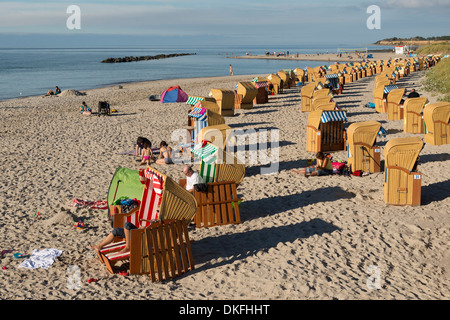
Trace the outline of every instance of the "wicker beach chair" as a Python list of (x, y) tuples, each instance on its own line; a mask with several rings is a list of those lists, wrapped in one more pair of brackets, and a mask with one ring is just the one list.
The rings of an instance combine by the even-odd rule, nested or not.
[(418, 137), (412, 137), (410, 138), (397, 138), (389, 140), (385, 147), (385, 172), (384, 195), (386, 204), (397, 205), (409, 205), (413, 206), (420, 205), (421, 201), (421, 186), (422, 174), (417, 171), (419, 154), (424, 145), (423, 141)]
[(344, 128), (344, 122), (347, 121), (346, 112), (342, 111), (329, 111), (317, 110), (315, 111), (311, 111), (308, 117), (306, 144), (306, 151), (316, 153), (320, 151), (325, 152), (342, 150), (346, 150), (346, 131)]
[(438, 103), (429, 104), (424, 107), (423, 114), (425, 125), (425, 130), (424, 141), (432, 145), (437, 145), (450, 144), (450, 102), (436, 102)]
[(278, 94), (283, 93), (283, 85), (284, 87), (283, 81), (278, 74), (269, 74), (266, 78), (268, 82), (272, 87), (272, 94)]
[(316, 88), (315, 83), (311, 83), (302, 87), (300, 95), (301, 95), (301, 111), (304, 112), (310, 112), (311, 110), (312, 99), (315, 88)]
[(221, 125), (225, 124), (225, 120), (223, 116), (216, 112), (211, 110), (217, 110), (218, 107), (217, 104), (210, 102), (202, 101), (197, 103), (195, 107), (191, 111), (188, 115), (188, 125), (187, 129), (189, 132), (190, 142), (198, 143), (198, 137), (204, 128), (210, 126)]
[(409, 133), (424, 133), (424, 119), (422, 114), (425, 104), (427, 104), (428, 100), (426, 97), (418, 97), (416, 98), (409, 98), (405, 100), (404, 107), (404, 132)]
[(198, 143), (205, 140), (210, 142), (219, 147), (223, 150), (226, 150), (228, 140), (230, 136), (231, 131), (231, 127), (225, 124), (221, 124), (217, 125), (213, 125), (205, 127), (199, 132), (198, 139)]
[(302, 83), (302, 84), (305, 83), (306, 79), (305, 78), (305, 70), (298, 68), (297, 67), (294, 71), (296, 75), (296, 80)]
[(347, 137), (348, 165), (352, 171), (360, 170), (364, 172), (369, 172), (371, 173), (380, 172), (380, 147), (376, 146), (376, 139), (382, 125), (376, 121), (365, 121), (350, 124), (347, 129)]
[[(237, 187), (243, 180), (245, 173), (245, 166), (239, 162), (235, 157), (222, 151), (217, 147), (210, 143), (203, 145), (198, 145), (192, 150), (193, 154), (201, 159), (199, 174), (207, 185), (207, 191), (194, 191), (194, 195), (197, 201), (197, 212), (194, 218), (195, 227), (208, 227), (220, 225), (240, 223), (240, 217), (238, 204), (242, 199), (237, 198)], [(218, 156), (223, 155), (221, 160)], [(182, 180), (180, 184), (185, 183)]]
[(235, 94), (235, 104), (234, 108), (237, 109), (252, 109), (254, 100), (257, 96), (258, 90), (252, 82), (238, 82), (237, 92)]
[(219, 107), (219, 114), (225, 117), (230, 116), (234, 116), (235, 114), (234, 110), (235, 100), (235, 94), (233, 90), (212, 88), (211, 93)]
[(379, 113), (386, 113), (387, 111), (387, 102), (385, 98), (384, 88), (385, 86), (384, 85), (380, 85), (373, 90), (374, 100), (375, 107), (375, 111)]
[[(311, 111), (318, 110), (319, 107), (323, 105), (327, 105), (334, 104), (334, 107), (336, 107), (336, 103), (333, 101), (331, 96), (325, 96), (321, 97), (313, 98), (311, 106)], [(323, 110), (322, 108), (321, 110)], [(333, 109), (334, 111), (334, 108)]]
[(257, 93), (254, 99), (253, 103), (256, 104), (264, 104), (268, 102), (268, 90), (269, 84), (267, 81), (263, 80), (262, 81), (258, 81), (252, 82), (256, 89), (257, 89)]
[(127, 252), (121, 252), (125, 247), (125, 240), (115, 242), (106, 246), (98, 252), (99, 258), (106, 266), (109, 272), (114, 273), (116, 272), (115, 266), (117, 262), (125, 260), (129, 262), (129, 274), (146, 274), (151, 272), (149, 265), (149, 252), (145, 235), (147, 230), (153, 228), (154, 222), (158, 221), (163, 222), (166, 220), (178, 220), (188, 224), (192, 221), (196, 212), (197, 204), (194, 196), (170, 178), (150, 167), (148, 167), (140, 176), (142, 182), (145, 186), (142, 199), (139, 207), (127, 213), (114, 215), (113, 222), (113, 227), (124, 227), (125, 222), (130, 222), (139, 228), (130, 230), (130, 250)]
[(387, 116), (388, 120), (399, 120), (403, 119), (404, 115), (403, 100), (403, 96), (405, 92), (405, 89), (393, 89), (388, 93), (387, 98)]
[(285, 89), (289, 89), (291, 86), (290, 76), (286, 71), (282, 70), (279, 70), (277, 74), (280, 78), (282, 81), (284, 90)]

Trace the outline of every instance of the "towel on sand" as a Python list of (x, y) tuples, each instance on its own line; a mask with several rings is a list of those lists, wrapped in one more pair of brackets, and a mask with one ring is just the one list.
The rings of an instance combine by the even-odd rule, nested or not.
[(52, 249), (44, 249), (40, 251), (36, 249), (32, 251), (32, 255), (27, 259), (22, 262), (17, 268), (25, 268), (32, 269), (41, 268), (48, 269), (53, 263), (56, 257), (60, 256), (64, 250), (55, 249), (51, 248)]
[(108, 209), (108, 205), (107, 201), (99, 201), (101, 200), (95, 201), (91, 201), (79, 199), (75, 198), (72, 203), (69, 204), (69, 206), (74, 207), (80, 208), (95, 209), (100, 209), (104, 210)]

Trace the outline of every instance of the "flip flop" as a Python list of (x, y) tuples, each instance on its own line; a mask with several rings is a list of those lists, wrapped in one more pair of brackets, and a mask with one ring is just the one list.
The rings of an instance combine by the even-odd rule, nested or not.
[(13, 250), (2, 250), (0, 253), (1, 256), (5, 255), (5, 254), (13, 252)]
[(22, 253), (16, 253), (13, 255), (15, 257), (13, 258), (17, 258), (16, 259), (28, 257), (29, 256)]

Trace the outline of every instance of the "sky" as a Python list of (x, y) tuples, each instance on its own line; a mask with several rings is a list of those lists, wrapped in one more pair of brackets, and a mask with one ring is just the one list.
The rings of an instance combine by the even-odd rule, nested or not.
[[(0, 47), (63, 46), (71, 45), (76, 46), (149, 44), (164, 45), (168, 44), (235, 45), (281, 45), (326, 44), (340, 45), (369, 44), (384, 38), (420, 36), (424, 37), (450, 35), (450, 0), (308, 0), (220, 0), (132, 0), (128, 1), (110, 0), (35, 1), (30, 0), (18, 0), (14, 1), (0, 1)], [(374, 11), (366, 11), (372, 5), (379, 7), (379, 16), (374, 20)], [(66, 10), (72, 5), (79, 7), (79, 16), (74, 16), (75, 12)], [(369, 28), (367, 24), (368, 20), (379, 23), (377, 28)], [(73, 28), (75, 21), (79, 23), (79, 27)]]

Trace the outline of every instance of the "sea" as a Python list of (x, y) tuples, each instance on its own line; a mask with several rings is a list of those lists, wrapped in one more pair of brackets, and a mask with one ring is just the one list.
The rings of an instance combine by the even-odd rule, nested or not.
[[(246, 75), (275, 73), (282, 69), (290, 69), (312, 67), (323, 65), (324, 61), (307, 61), (252, 59), (235, 59), (234, 57), (248, 54), (255, 55), (269, 53), (312, 54), (337, 53), (338, 46), (316, 46), (282, 47), (258, 46), (246, 47), (224, 46), (185, 46), (181, 47), (169, 46), (135, 46), (131, 47), (50, 48), (0, 48), (0, 101), (24, 97), (44, 95), (49, 90), (59, 86), (63, 91), (67, 89), (84, 90), (128, 83), (155, 80), (165, 80), (185, 78), (210, 77), (229, 75), (229, 67), (231, 63), (235, 75)], [(102, 63), (104, 59), (111, 58), (149, 56), (174, 53), (191, 53), (195, 54), (164, 59), (118, 63)], [(393, 47), (387, 47), (363, 45), (349, 48), (366, 48), (370, 51), (375, 50), (387, 50)]]

